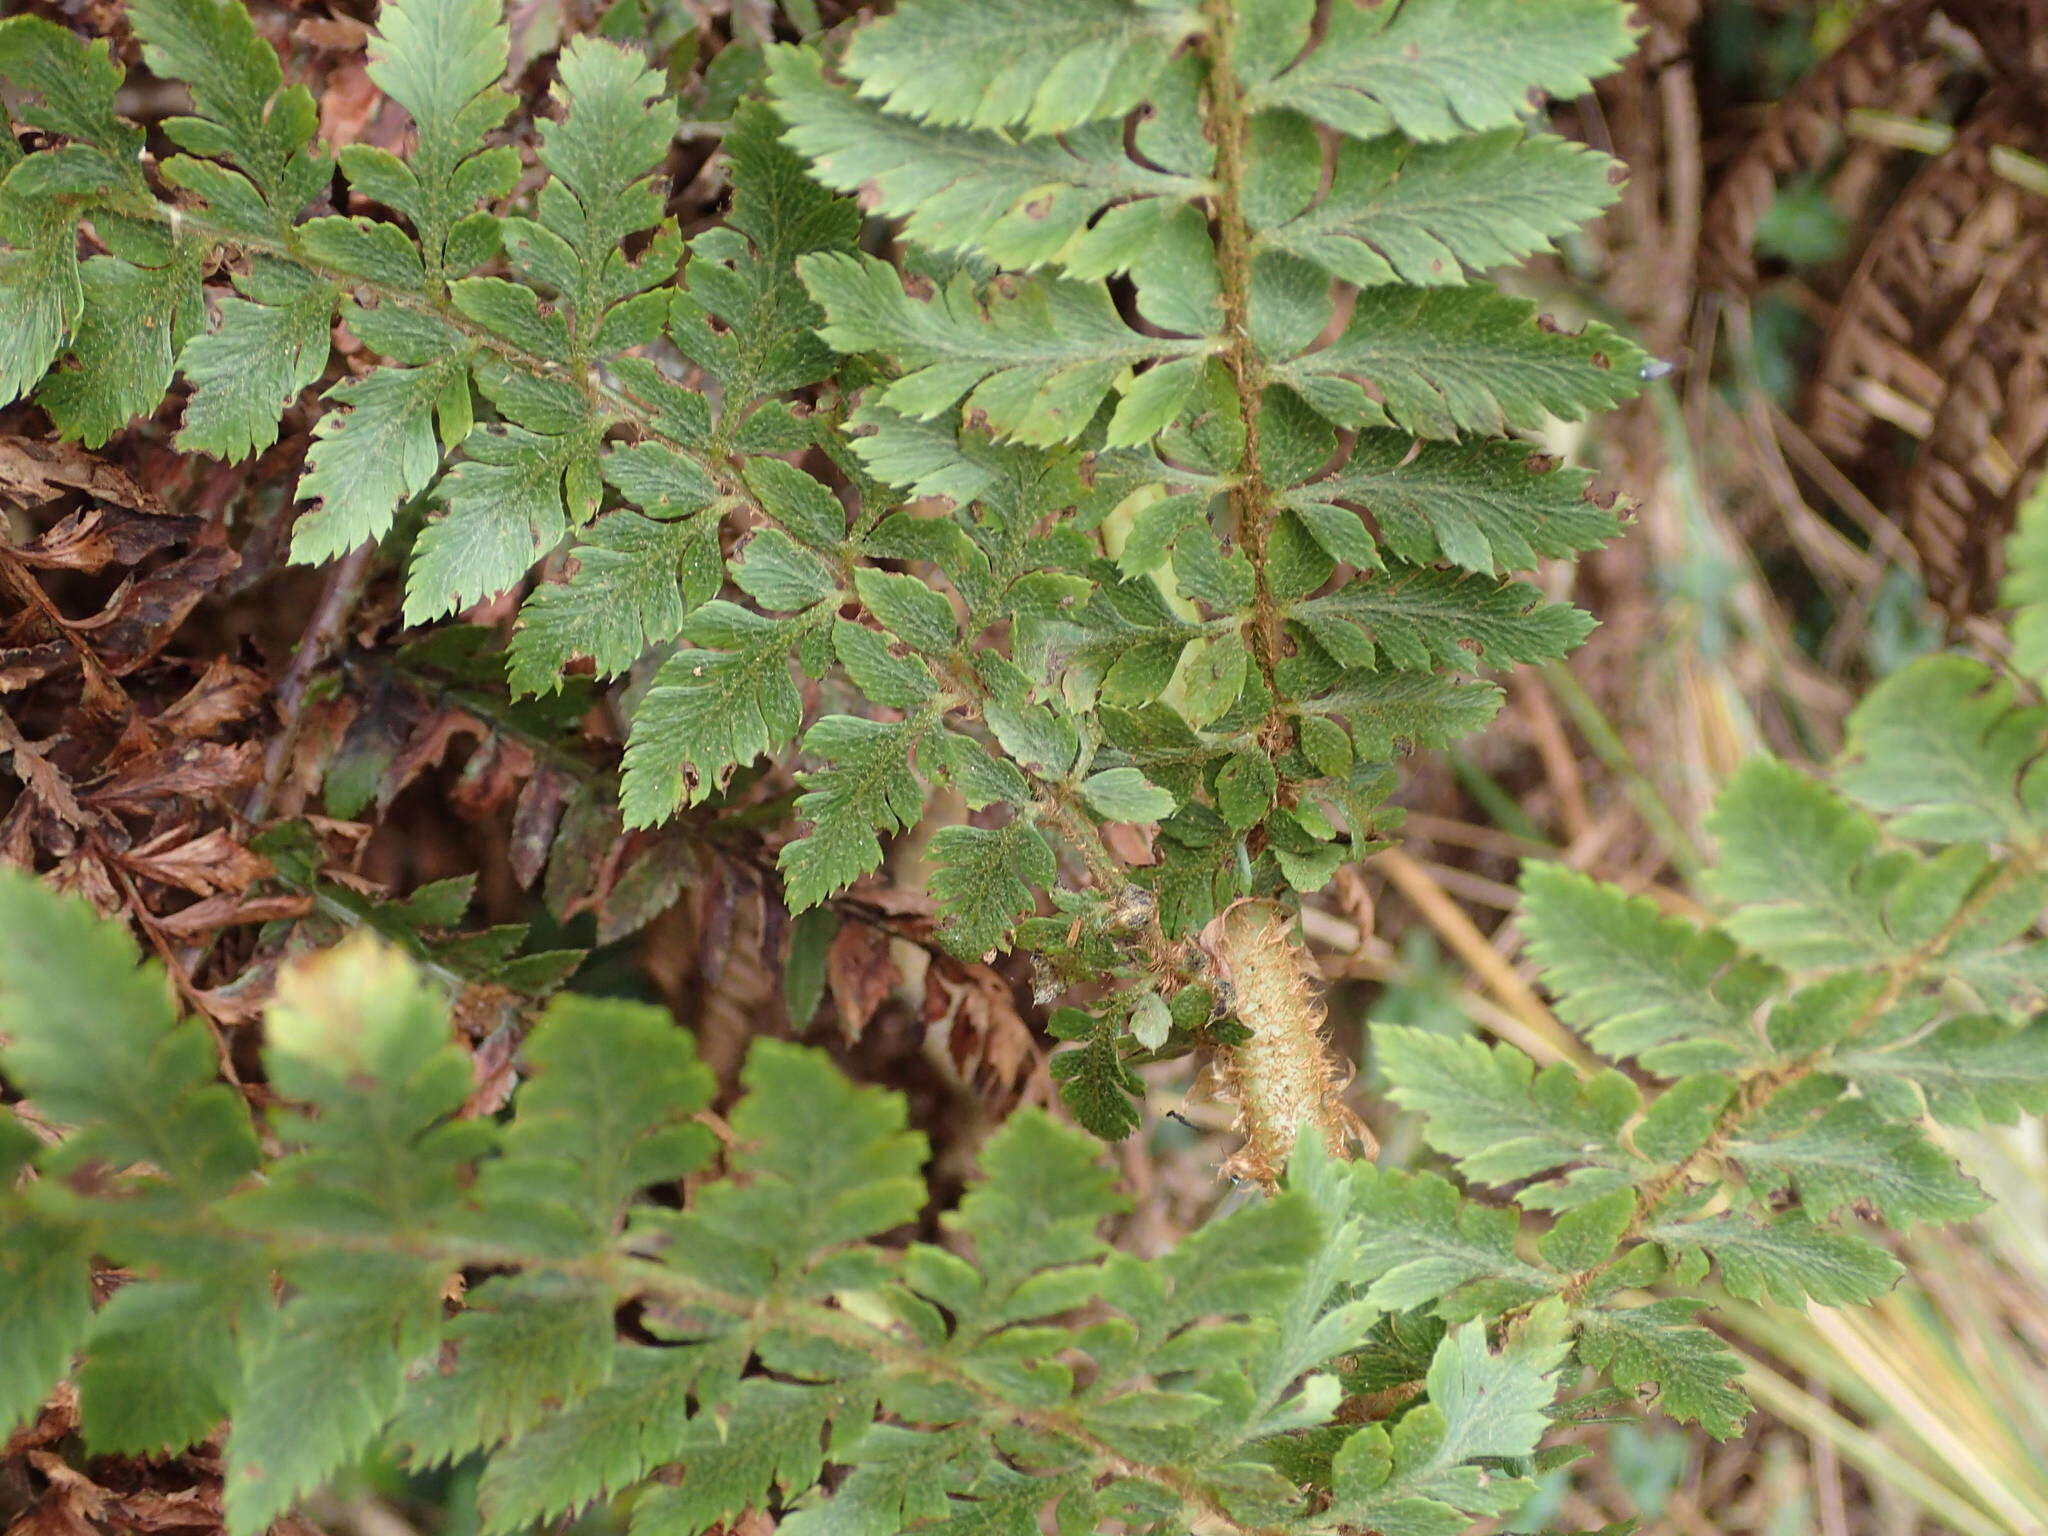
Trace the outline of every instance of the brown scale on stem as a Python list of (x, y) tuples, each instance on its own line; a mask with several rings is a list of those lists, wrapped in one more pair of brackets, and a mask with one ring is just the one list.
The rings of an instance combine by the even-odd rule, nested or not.
[[(1229, 498), (1239, 543), (1253, 570), (1253, 607), (1245, 626), (1246, 644), (1269, 692), (1278, 700), (1277, 672), (1285, 650), (1280, 610), (1267, 573), (1267, 546), (1276, 507), (1262, 470), (1260, 429), (1266, 377), (1250, 328), (1251, 230), (1244, 209), (1244, 182), (1249, 114), (1230, 57), (1237, 17), (1233, 5), (1219, 5), (1214, 9), (1210, 70), (1205, 99), (1206, 126), (1216, 150), (1216, 187), (1208, 202), (1215, 236), (1224, 346), (1218, 357), (1229, 374), (1238, 400), (1245, 447)], [(1293, 745), (1294, 722), (1276, 705), (1259, 731), (1261, 748), (1276, 756)]]

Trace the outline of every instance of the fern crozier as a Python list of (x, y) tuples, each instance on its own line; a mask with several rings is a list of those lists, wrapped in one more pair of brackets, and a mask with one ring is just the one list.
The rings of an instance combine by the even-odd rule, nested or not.
[(1342, 1156), (1353, 1142), (1362, 1142), (1369, 1156), (1376, 1147), (1370, 1131), (1343, 1100), (1350, 1074), (1333, 1055), (1324, 1032), (1327, 1014), (1304, 949), (1292, 941), (1292, 917), (1275, 902), (1248, 900), (1233, 905), (1204, 933), (1235, 1013), (1250, 1037), (1221, 1051), (1215, 1066), (1221, 1094), (1240, 1111), (1232, 1127), (1243, 1143), (1223, 1168), (1226, 1175), (1276, 1187), (1301, 1134), (1314, 1134), (1331, 1154)]

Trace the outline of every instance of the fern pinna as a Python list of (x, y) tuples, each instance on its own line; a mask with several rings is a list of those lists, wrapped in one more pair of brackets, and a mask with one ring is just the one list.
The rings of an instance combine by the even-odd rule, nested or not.
[[(1499, 701), (1480, 672), (1565, 653), (1590, 621), (1508, 575), (1598, 546), (1617, 517), (1529, 433), (1625, 399), (1645, 360), (1611, 330), (1561, 328), (1476, 274), (1547, 248), (1610, 198), (1617, 167), (1528, 123), (1532, 97), (1581, 91), (1631, 46), (1617, 0), (904, 0), (890, 17), (778, 49), (724, 137), (731, 215), (684, 245), (663, 207), (676, 110), (645, 58), (597, 37), (570, 43), (529, 164), (501, 134), (508, 33), (490, 0), (389, 0), (371, 43), (370, 78), (414, 120), (410, 155), (315, 142), (316, 114), (234, 0), (132, 0), (127, 13), (150, 69), (191, 92), (160, 163), (113, 107), (122, 76), (105, 49), (33, 16), (0, 22), (0, 65), (31, 138), (0, 135), (0, 399), (31, 394), (61, 431), (97, 445), (185, 379), (181, 448), (247, 457), (350, 342), (300, 481), (294, 555), (322, 562), (373, 541), (407, 560), (406, 619), (420, 623), (524, 587), (505, 674), (525, 694), (632, 673), (621, 803), (639, 826), (719, 803), (763, 755), (808, 762), (779, 873), (797, 911), (868, 875), (943, 785), (955, 804), (925, 844), (945, 941), (966, 955), (1021, 945), (1043, 969), (1066, 1104), (1101, 1135), (1136, 1128), (1134, 1063), (1203, 1048), (1242, 1107), (1236, 1172), (1270, 1191), (1152, 1261), (1114, 1252), (1099, 1230), (1118, 1204), (1085, 1139), (1029, 1112), (993, 1138), (940, 1243), (885, 1242), (926, 1199), (903, 1107), (794, 1046), (757, 1045), (723, 1151), (697, 1119), (712, 1089), (685, 1036), (646, 1008), (563, 995), (524, 1045), (525, 1084), (503, 1124), (463, 1116), (469, 1072), (432, 985), (389, 951), (346, 945), (285, 974), (265, 1024), (271, 1111), (257, 1121), (124, 937), (23, 877), (0, 880), (0, 1065), (27, 1105), (1, 1116), (0, 1416), (18, 1421), (70, 1374), (93, 1447), (148, 1454), (228, 1430), (230, 1529), (251, 1534), (379, 1440), (424, 1467), (481, 1454), (487, 1524), (510, 1531), (622, 1492), (647, 1536), (684, 1536), (763, 1507), (794, 1532), (1189, 1530), (1451, 1533), (1522, 1501), (1552, 1425), (1634, 1391), (1726, 1435), (1744, 1412), (1734, 1361), (1688, 1300), (1711, 1267), (1737, 1296), (1851, 1302), (1886, 1289), (1899, 1268), (1862, 1227), (1964, 1216), (1979, 1197), (1922, 1124), (2009, 1117), (2048, 1086), (2037, 1006), (2044, 715), (1972, 661), (1941, 657), (1903, 673), (1865, 707), (1834, 789), (1771, 762), (1740, 775), (1717, 816), (1721, 925), (1703, 929), (1549, 865), (1531, 870), (1525, 926), (1565, 1014), (1615, 1066), (1588, 1075), (1473, 1040), (1381, 1027), (1376, 1064), (1462, 1182), (1359, 1162), (1286, 905), (1375, 845), (1398, 751), (1476, 729)], [(899, 221), (893, 261), (862, 248), (863, 210)], [(1123, 824), (1154, 828), (1148, 864), (1120, 859)], [(124, 1281), (94, 1309), (94, 1265)]]

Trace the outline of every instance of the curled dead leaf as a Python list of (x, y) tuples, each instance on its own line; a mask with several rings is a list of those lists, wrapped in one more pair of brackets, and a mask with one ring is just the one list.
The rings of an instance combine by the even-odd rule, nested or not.
[(850, 1042), (859, 1039), (901, 977), (890, 951), (890, 937), (877, 926), (857, 921), (844, 922), (828, 947), (826, 961), (827, 984), (834, 1003), (843, 1037)]

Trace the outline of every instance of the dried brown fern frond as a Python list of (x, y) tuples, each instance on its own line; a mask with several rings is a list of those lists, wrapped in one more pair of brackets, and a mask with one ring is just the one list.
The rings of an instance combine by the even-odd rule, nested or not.
[(1782, 183), (1793, 175), (1819, 168), (1842, 145), (1844, 124), (1851, 111), (1862, 107), (1914, 113), (1929, 99), (1945, 71), (1943, 42), (1930, 23), (1944, 10), (1938, 0), (1897, 0), (1873, 7), (1851, 34), (1772, 108), (1761, 127), (1717, 175), (1704, 213), (1701, 252), (1702, 283), (1712, 289), (1744, 288), (1755, 281), (1755, 236)]
[(2020, 91), (2007, 89), (1986, 100), (1944, 152), (1927, 162), (1904, 188), (1865, 246), (1834, 308), (1823, 352), (1809, 388), (1806, 415), (1816, 442), (1838, 458), (1855, 459), (1871, 451), (1878, 428), (1885, 425), (1922, 437), (1945, 391), (1944, 372), (1970, 350), (1968, 326), (1994, 311), (1998, 292), (2009, 278), (2034, 197), (1997, 174), (1992, 153), (1999, 146), (2027, 149), (2037, 146), (2039, 130)]
[(1982, 303), (1957, 320), (1938, 355), (1944, 391), (1901, 487), (1907, 534), (1920, 556), (1931, 594), (1958, 616), (1982, 610), (1993, 602), (2000, 573), (1996, 557), (2013, 525), (2017, 500), (2048, 443), (2048, 229), (2041, 229), (1998, 260), (2002, 281), (1986, 276)]
[(2025, 466), (2039, 451), (2048, 396), (2037, 359), (2048, 338), (2039, 304), (2039, 270), (2048, 223), (2048, 200), (2001, 175), (1999, 157), (2014, 150), (2038, 154), (2045, 139), (2034, 88), (2008, 84), (1991, 92), (1945, 150), (1913, 177), (1870, 242), (1835, 307), (1823, 354), (1808, 391), (1806, 414), (1813, 437), (1876, 502), (1899, 517), (1920, 560), (1931, 595), (1957, 616), (1975, 610), (1991, 597), (1997, 548), (2010, 524), (2003, 510)]
[[(1744, 292), (1758, 279), (1754, 246), (1762, 218), (1791, 172), (1832, 170), (1828, 189), (1858, 232), (1843, 263), (1806, 274), (1808, 303), (1825, 314), (1821, 352), (1803, 393), (1802, 424), (1860, 500), (1895, 518), (1914, 548), (1931, 595), (1958, 618), (1988, 603), (2012, 498), (2042, 447), (2048, 399), (2039, 360), (2047, 341), (2035, 276), (2048, 226), (2048, 198), (2013, 166), (2048, 150), (2048, 0), (1896, 0), (1872, 9), (1850, 36), (1781, 102), (1718, 178), (1705, 222), (1700, 268), (1707, 287)], [(1930, 115), (1922, 126), (1948, 142), (1917, 168), (1900, 163), (1911, 151), (1855, 140), (1851, 113), (1868, 108)], [(1897, 186), (1888, 208), (1874, 194)], [(1830, 272), (1846, 273), (1831, 294)]]
[(1992, 74), (2011, 80), (2039, 79), (2048, 68), (2048, 0), (1943, 0), (1943, 7), (1958, 24), (1974, 38), (1983, 51), (1985, 64)]
[(1603, 84), (1597, 97), (1556, 112), (1562, 132), (1587, 139), (1625, 162), (1631, 172), (1596, 236), (1605, 254), (1603, 292), (1631, 321), (1644, 344), (1661, 357), (1678, 351), (1690, 321), (1704, 198), (1704, 171), (1693, 37), (1700, 20), (1701, 0), (1654, 0), (1638, 9), (1645, 30), (1640, 46), (1623, 71)]

